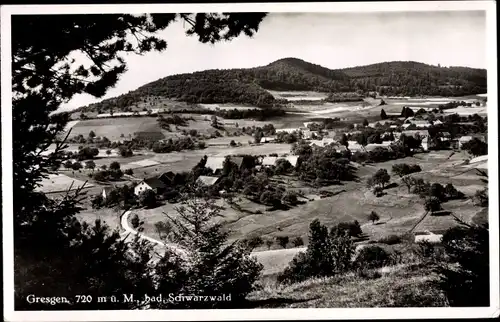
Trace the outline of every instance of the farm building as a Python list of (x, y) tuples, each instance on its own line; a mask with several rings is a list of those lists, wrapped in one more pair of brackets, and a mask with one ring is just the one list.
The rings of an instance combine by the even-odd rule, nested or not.
[(275, 165), (277, 158), (277, 157), (266, 156), (262, 161), (262, 166), (271, 166)]
[(309, 125), (315, 124), (319, 124), (316, 122), (305, 122), (303, 123), (305, 128), (309, 128)]
[(310, 141), (310, 145), (315, 145), (320, 147), (324, 147), (330, 144), (336, 143), (336, 141), (332, 138), (324, 138), (321, 140), (312, 140)]
[(352, 152), (364, 151), (363, 145), (362, 147), (357, 141), (348, 141), (348, 146), (347, 148)]
[(276, 137), (262, 137), (260, 141), (262, 143), (269, 143), (274, 142), (276, 141)]
[(430, 243), (440, 243), (442, 240), (443, 235), (439, 234), (435, 234), (429, 231), (427, 231), (426, 234), (422, 235), (416, 235), (415, 238), (415, 243), (429, 242)]
[[(206, 168), (210, 168), (215, 173), (223, 169), (223, 165), (226, 158), (227, 157), (208, 157), (205, 166)], [(243, 162), (243, 158), (241, 157), (230, 157), (230, 161), (238, 166), (238, 168), (241, 168)]]
[(431, 126), (432, 125), (429, 121), (425, 120), (420, 120), (412, 118), (414, 117), (410, 117), (408, 118), (407, 118), (402, 126), (405, 129), (413, 125), (414, 125), (418, 128), (427, 128)]
[(219, 177), (203, 176), (199, 176), (197, 180), (197, 182), (203, 185), (207, 186), (211, 186), (216, 183), (219, 179)]
[(172, 183), (173, 182), (175, 177), (175, 173), (171, 171), (167, 171), (169, 172), (165, 172), (160, 175), (159, 178), (163, 183), (168, 184)]
[(382, 147), (380, 148), (390, 149), (390, 145), (394, 142), (390, 141), (383, 141), (383, 142), (379, 144), (373, 143), (366, 145), (365, 149), (367, 152), (375, 150), (377, 148)]
[(225, 159), (225, 157), (208, 157), (206, 162), (205, 167), (208, 168), (212, 169), (214, 172), (223, 168), (223, 163)]
[(440, 140), (443, 141), (450, 141), (451, 139), (451, 134), (448, 132), (440, 132)]
[(143, 192), (147, 190), (153, 190), (156, 194), (160, 194), (165, 190), (166, 186), (161, 180), (155, 177), (151, 178), (148, 178), (141, 181), (134, 189), (134, 191), (135, 195), (139, 195)]
[(294, 155), (290, 156), (287, 156), (283, 158), (285, 159), (294, 167), (296, 167), (298, 160), (299, 156), (295, 156)]
[(342, 152), (347, 151), (347, 148), (343, 145), (339, 144), (335, 144), (334, 147), (337, 152)]

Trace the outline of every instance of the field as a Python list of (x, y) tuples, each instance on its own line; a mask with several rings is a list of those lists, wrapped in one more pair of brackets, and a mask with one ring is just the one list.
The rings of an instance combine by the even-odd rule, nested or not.
[(112, 209), (101, 209), (97, 210), (93, 209), (88, 209), (90, 210), (85, 210), (77, 214), (76, 216), (79, 220), (84, 221), (90, 224), (94, 224), (95, 220), (99, 219), (109, 227), (111, 231), (116, 229), (121, 230), (120, 223), (120, 216), (123, 211)]
[(91, 187), (94, 185), (91, 183), (85, 183), (84, 181), (73, 178), (63, 174), (49, 174), (47, 179), (43, 179), (41, 182), (41, 187), (38, 189), (46, 193), (51, 193), (62, 192), (67, 191), (71, 186), (71, 190), (74, 190), (85, 185), (86, 189)]
[(261, 283), (262, 288), (250, 294), (248, 298), (261, 308), (356, 308), (379, 307), (400, 307), (417, 306), (421, 307), (446, 306), (447, 302), (443, 293), (436, 287), (435, 283), (438, 279), (437, 275), (417, 265), (402, 264), (379, 269), (380, 277), (372, 279), (361, 278), (352, 273), (336, 277), (324, 278), (316, 278), (290, 285), (279, 285), (271, 277)]

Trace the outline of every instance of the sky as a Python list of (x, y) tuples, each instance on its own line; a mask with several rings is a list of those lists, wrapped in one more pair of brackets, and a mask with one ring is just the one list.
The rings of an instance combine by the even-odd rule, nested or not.
[(157, 35), (167, 40), (167, 49), (161, 53), (153, 52), (140, 56), (132, 54), (125, 56), (128, 66), (128, 70), (119, 81), (103, 98), (97, 99), (89, 95), (77, 95), (60, 109), (69, 110), (128, 92), (157, 79), (171, 75), (211, 69), (248, 68), (265, 65), (284, 57), (294, 57), (332, 69), (358, 66), (389, 61), (416, 61), (434, 65), (449, 66), (464, 66), (478, 68), (486, 68), (486, 11), (439, 11), (437, 12), (343, 13), (271, 13), (262, 22), (257, 33), (251, 38), (243, 35), (231, 41), (213, 45), (200, 43), (195, 36), (186, 36), (185, 31), (189, 27), (181, 22), (174, 23)]

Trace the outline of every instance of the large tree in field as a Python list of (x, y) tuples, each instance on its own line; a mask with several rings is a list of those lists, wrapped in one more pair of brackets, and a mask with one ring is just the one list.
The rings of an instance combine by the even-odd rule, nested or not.
[[(95, 298), (102, 295), (147, 294), (156, 285), (151, 279), (151, 252), (148, 245), (137, 241), (129, 243), (121, 240), (118, 233), (111, 233), (110, 229), (98, 221), (92, 226), (80, 223), (74, 216), (80, 211), (78, 191), (59, 200), (50, 200), (46, 195), (35, 190), (40, 185), (40, 181), (61, 164), (64, 145), (64, 128), (69, 119), (67, 113), (55, 113), (62, 103), (69, 101), (76, 94), (89, 94), (100, 98), (113, 86), (128, 67), (124, 55), (128, 53), (144, 54), (151, 51), (161, 51), (166, 48), (167, 42), (155, 35), (176, 20), (184, 20), (188, 24), (187, 34), (196, 36), (202, 43), (215, 43), (222, 40), (230, 40), (242, 34), (253, 35), (266, 13), (196, 14), (181, 14), (145, 14), (139, 15), (117, 14), (79, 15), (13, 15), (12, 22), (13, 157), (13, 189), (15, 273), (15, 309), (126, 309), (137, 308), (136, 302), (76, 303), (49, 306), (29, 305), (25, 300), (28, 293), (43, 296), (66, 296), (73, 299), (76, 294), (91, 295)], [(43, 154), (53, 142), (57, 145), (55, 152), (48, 155)]]

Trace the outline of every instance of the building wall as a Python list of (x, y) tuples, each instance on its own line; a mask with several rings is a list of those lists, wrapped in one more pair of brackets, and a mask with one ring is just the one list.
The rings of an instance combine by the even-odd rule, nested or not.
[(139, 194), (146, 190), (151, 190), (151, 187), (144, 182), (139, 183), (134, 189), (135, 196), (136, 195), (141, 195)]

